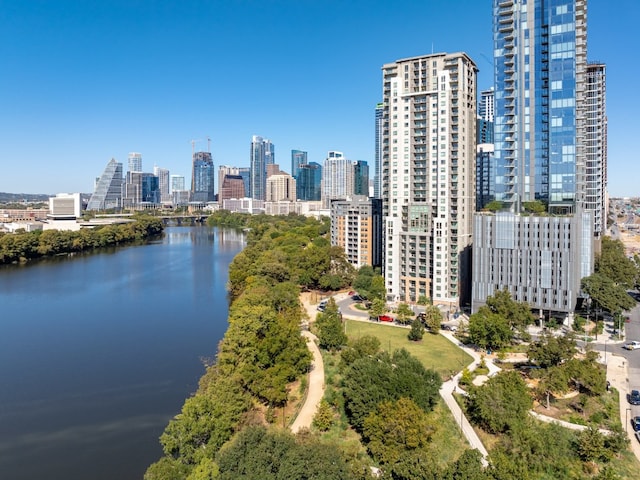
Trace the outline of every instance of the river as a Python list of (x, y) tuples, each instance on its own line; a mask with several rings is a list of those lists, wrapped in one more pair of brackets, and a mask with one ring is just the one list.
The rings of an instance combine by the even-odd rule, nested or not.
[(204, 227), (169, 227), (161, 239), (140, 246), (130, 246), (68, 258), (39, 261), (29, 265), (0, 268), (0, 478), (15, 480), (42, 478), (53, 480), (141, 479), (147, 466), (163, 454), (158, 439), (170, 418), (178, 413), (185, 398), (197, 389), (197, 381), (204, 371), (202, 358), (212, 358), (227, 327), (227, 307), (226, 286), (229, 263), (244, 246), (244, 237), (234, 231)]

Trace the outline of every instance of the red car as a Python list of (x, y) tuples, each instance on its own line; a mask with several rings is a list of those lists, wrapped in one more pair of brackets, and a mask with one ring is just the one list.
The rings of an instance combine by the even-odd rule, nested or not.
[(394, 322), (394, 318), (388, 315), (381, 315), (377, 318), (381, 322)]

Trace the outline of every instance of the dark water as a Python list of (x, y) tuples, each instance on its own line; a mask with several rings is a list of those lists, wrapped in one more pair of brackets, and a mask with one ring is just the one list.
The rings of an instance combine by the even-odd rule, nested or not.
[(162, 454), (158, 439), (169, 419), (178, 412), (185, 398), (197, 388), (197, 381), (204, 371), (201, 357), (213, 357), (227, 326), (227, 303), (225, 287), (230, 260), (243, 248), (243, 238), (233, 231), (194, 227), (175, 227), (166, 229), (164, 238), (147, 245), (121, 248), (111, 252), (0, 269), (0, 479), (98, 480), (103, 479), (141, 479), (147, 466)]

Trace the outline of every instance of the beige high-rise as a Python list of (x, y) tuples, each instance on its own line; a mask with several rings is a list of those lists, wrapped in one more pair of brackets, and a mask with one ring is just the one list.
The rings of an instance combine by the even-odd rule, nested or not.
[(475, 207), (474, 176), (476, 133), (476, 64), (464, 53), (440, 53), (403, 59), (382, 66), (384, 110), (382, 172), (384, 259), (384, 273), (388, 296), (394, 300), (414, 302), (423, 296), (451, 306), (470, 301), (469, 282), (469, 263), (472, 217)]

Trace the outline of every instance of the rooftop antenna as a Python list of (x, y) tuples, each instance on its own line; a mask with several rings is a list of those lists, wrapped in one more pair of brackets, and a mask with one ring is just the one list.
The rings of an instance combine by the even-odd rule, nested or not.
[(431, 53), (433, 56), (434, 50), (434, 44), (432, 41), (432, 46)]
[(211, 138), (208, 136), (207, 135), (208, 150), (209, 154), (211, 152), (210, 147), (211, 142)]

